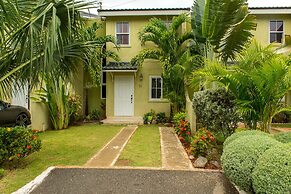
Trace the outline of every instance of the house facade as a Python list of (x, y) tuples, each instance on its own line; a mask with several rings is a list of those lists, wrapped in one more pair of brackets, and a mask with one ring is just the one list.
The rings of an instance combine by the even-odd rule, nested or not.
[[(148, 23), (151, 18), (156, 17), (162, 19), (166, 24), (170, 24), (173, 17), (185, 13), (190, 13), (190, 6), (183, 8), (154, 8), (122, 9), (118, 8), (110, 9), (100, 9), (98, 12), (98, 20), (103, 23), (104, 27), (102, 31), (98, 32), (101, 35), (111, 35), (117, 38), (118, 48), (111, 44), (106, 44), (106, 49), (117, 52), (120, 58), (118, 62), (107, 59), (103, 61), (102, 83), (100, 87), (95, 87), (91, 86), (89, 76), (80, 68), (73, 84), (75, 88), (75, 92), (80, 96), (83, 107), (81, 114), (85, 115), (95, 110), (102, 110), (107, 118), (124, 117), (135, 117), (141, 122), (144, 114), (153, 110), (156, 112), (165, 112), (168, 116), (170, 112), (170, 104), (163, 94), (162, 66), (157, 61), (151, 60), (146, 60), (141, 68), (130, 64), (131, 59), (137, 55), (143, 48), (149, 48), (153, 46), (152, 44), (141, 45), (138, 36), (138, 32)], [(257, 28), (253, 33), (256, 40), (263, 45), (267, 45), (271, 44), (275, 47), (280, 47), (285, 41), (285, 37), (291, 34), (291, 6), (270, 6), (266, 5), (260, 6), (249, 5), (250, 13), (256, 16)], [(49, 129), (49, 124), (48, 113), (42, 105), (31, 102), (32, 122), (32, 127), (36, 129)], [(287, 94), (286, 103), (291, 104), (291, 93)], [(186, 24), (182, 30), (187, 30)]]

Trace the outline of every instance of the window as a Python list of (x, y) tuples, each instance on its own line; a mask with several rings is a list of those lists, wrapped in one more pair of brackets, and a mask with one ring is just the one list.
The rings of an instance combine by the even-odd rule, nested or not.
[(270, 43), (282, 43), (283, 34), (284, 26), (283, 21), (270, 21)]
[(101, 79), (102, 83), (101, 88), (101, 99), (106, 99), (106, 72), (102, 72), (102, 76)]
[(129, 45), (130, 35), (129, 23), (127, 22), (117, 22), (116, 25), (116, 34), (117, 44), (120, 45)]
[(155, 100), (162, 99), (162, 78), (159, 76), (153, 76), (151, 77), (150, 78), (150, 99)]

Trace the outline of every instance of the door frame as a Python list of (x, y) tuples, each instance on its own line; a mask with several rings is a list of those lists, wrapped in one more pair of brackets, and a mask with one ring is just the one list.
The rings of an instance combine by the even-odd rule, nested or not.
[[(115, 75), (114, 78), (114, 116), (128, 117), (126, 116), (130, 117), (134, 116), (134, 106), (135, 100), (134, 95), (135, 91), (134, 84), (134, 76), (132, 75)], [(117, 87), (116, 77), (117, 78), (119, 77), (126, 77), (132, 80), (131, 83), (131, 85), (133, 93), (132, 96), (133, 94), (132, 105), (132, 115), (118, 115), (116, 111), (117, 111), (116, 107), (118, 103), (118, 100), (115, 95), (116, 95), (117, 92), (116, 92), (118, 88)]]

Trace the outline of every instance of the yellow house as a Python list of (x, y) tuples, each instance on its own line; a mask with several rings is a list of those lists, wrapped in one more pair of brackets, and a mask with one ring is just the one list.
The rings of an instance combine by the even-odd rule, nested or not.
[[(107, 59), (103, 60), (102, 86), (98, 87), (90, 87), (90, 81), (81, 67), (74, 84), (75, 90), (81, 97), (83, 107), (82, 114), (89, 113), (96, 109), (103, 107), (107, 118), (104, 122), (112, 123), (117, 122), (127, 122), (142, 123), (142, 116), (146, 113), (152, 110), (156, 112), (165, 112), (168, 116), (170, 112), (170, 104), (168, 100), (164, 98), (163, 93), (162, 67), (158, 62), (151, 60), (146, 60), (141, 69), (135, 66), (131, 66), (129, 62), (135, 56), (146, 46), (150, 47), (151, 45), (142, 46), (138, 38), (138, 33), (149, 20), (154, 17), (160, 18), (168, 24), (170, 23), (173, 17), (185, 13), (190, 13), (191, 3), (188, 7), (182, 8), (163, 8), (99, 9), (97, 18), (102, 21), (104, 26), (103, 31), (99, 34), (116, 36), (118, 46), (117, 48), (110, 44), (106, 45), (106, 49), (117, 52), (120, 57), (120, 62), (111, 61)], [(251, 14), (256, 15), (257, 30), (253, 32), (255, 40), (264, 45), (272, 43), (276, 48), (285, 43), (285, 36), (291, 35), (291, 6), (278, 6), (273, 1), (272, 5), (267, 4), (257, 4), (250, 1), (249, 6)], [(45, 129), (49, 127), (49, 122), (47, 113), (40, 119), (39, 112), (44, 112), (42, 106), (31, 103), (32, 121), (33, 128), (43, 129), (40, 127), (46, 125)], [(291, 104), (291, 92), (287, 98), (287, 103)], [(253, 2), (259, 2), (259, 0), (253, 0)]]

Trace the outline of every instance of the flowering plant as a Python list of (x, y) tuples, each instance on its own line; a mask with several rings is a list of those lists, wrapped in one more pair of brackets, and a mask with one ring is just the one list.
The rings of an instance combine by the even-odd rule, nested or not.
[(207, 130), (203, 128), (201, 129), (199, 129), (192, 138), (191, 143), (191, 147), (193, 154), (193, 155), (197, 156), (202, 155), (200, 156), (205, 156), (207, 155), (207, 151), (213, 147), (215, 144), (216, 146), (216, 140), (212, 133)]
[(16, 127), (14, 128), (0, 128), (0, 164), (4, 162), (25, 157), (35, 152), (40, 150), (41, 146), (41, 142), (39, 138), (38, 139), (37, 131), (22, 127)]
[(179, 124), (175, 128), (175, 130), (181, 141), (185, 141), (186, 143), (190, 143), (191, 137), (191, 131), (190, 124), (189, 122), (184, 120), (180, 120)]

